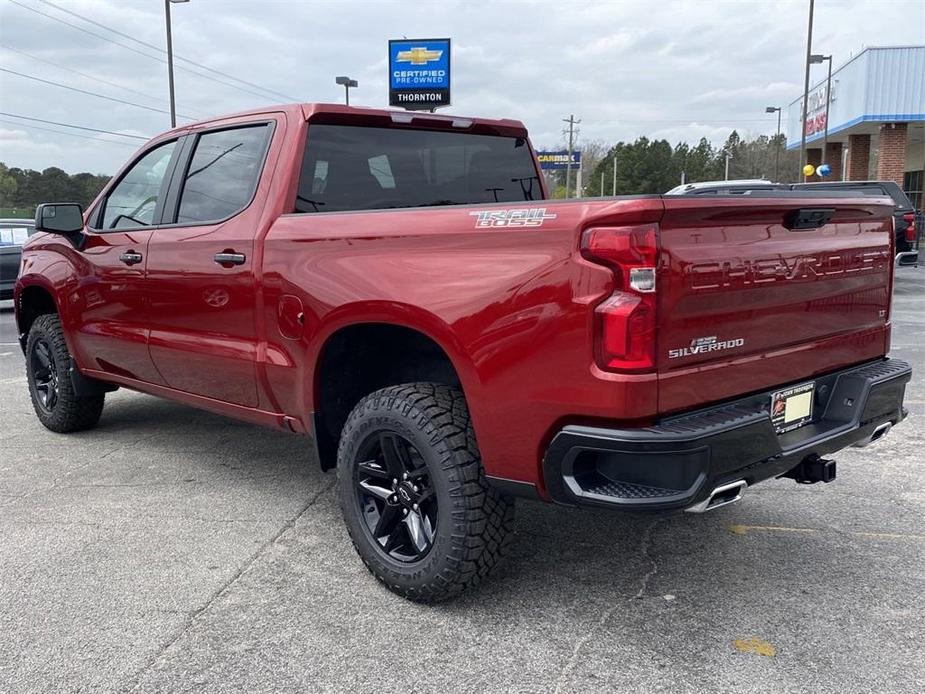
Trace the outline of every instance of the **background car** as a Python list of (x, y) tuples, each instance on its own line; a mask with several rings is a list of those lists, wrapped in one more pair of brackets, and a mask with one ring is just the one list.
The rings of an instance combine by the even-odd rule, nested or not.
[(0, 300), (12, 299), (15, 282), (18, 275), (23, 242), (35, 232), (34, 221), (30, 219), (0, 219)]
[[(895, 181), (833, 181), (796, 184), (792, 184), (791, 188), (795, 190), (830, 190), (854, 192), (864, 196), (889, 197), (894, 201), (894, 219), (896, 234), (896, 254), (907, 253), (917, 250), (919, 229), (916, 224), (916, 211), (906, 194)], [(901, 264), (910, 264), (917, 258), (901, 258)]]
[(666, 195), (690, 195), (717, 194), (721, 192), (727, 194), (735, 194), (756, 189), (772, 189), (776, 187), (787, 188), (785, 184), (776, 184), (764, 179), (740, 179), (736, 180), (711, 181), (688, 183), (682, 184), (667, 191)]

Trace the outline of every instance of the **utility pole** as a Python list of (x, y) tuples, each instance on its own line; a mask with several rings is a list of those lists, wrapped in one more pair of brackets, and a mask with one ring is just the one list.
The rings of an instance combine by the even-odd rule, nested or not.
[(568, 124), (568, 155), (566, 179), (566, 184), (565, 197), (570, 198), (572, 161), (576, 131), (575, 126), (581, 122), (581, 119), (576, 120), (573, 114), (566, 119), (561, 119)]
[(173, 56), (172, 41), (171, 18), (171, 4), (181, 4), (189, 1), (187, 0), (164, 0), (165, 10), (167, 59), (168, 71), (169, 96), (171, 128), (176, 128), (176, 117), (175, 94)]
[(799, 174), (805, 183), (806, 177), (803, 173), (803, 167), (806, 162), (806, 122), (808, 114), (808, 96), (810, 73), (810, 60), (812, 45), (812, 36), (814, 5), (814, 0), (809, 0), (809, 11), (807, 37), (805, 71), (802, 116), (800, 126), (801, 132), (800, 160), (799, 165), (800, 169)]
[(612, 195), (616, 197), (616, 186), (617, 170), (617, 166), (616, 151), (614, 151), (613, 160), (613, 170), (612, 191)]
[(729, 181), (729, 163), (731, 158), (731, 154), (727, 150), (725, 153), (725, 169), (724, 180)]
[(168, 68), (169, 96), (171, 128), (176, 128), (176, 115), (173, 59), (171, 21), (170, 0), (165, 0), (166, 36), (166, 41)]
[(605, 173), (602, 169), (601, 175), (600, 196), (600, 197), (604, 197), (605, 196), (604, 189), (604, 181)]

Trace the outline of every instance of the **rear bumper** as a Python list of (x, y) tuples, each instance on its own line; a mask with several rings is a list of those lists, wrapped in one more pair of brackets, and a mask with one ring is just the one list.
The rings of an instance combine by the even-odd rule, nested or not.
[(815, 378), (814, 421), (792, 431), (777, 435), (769, 417), (771, 391), (755, 394), (726, 404), (667, 418), (653, 426), (639, 429), (614, 429), (585, 426), (565, 426), (552, 440), (543, 462), (545, 484), (554, 501), (565, 504), (603, 506), (628, 510), (672, 510), (701, 506), (715, 488), (742, 481), (749, 485), (784, 474), (803, 461), (825, 455), (852, 445), (863, 445), (906, 417), (902, 406), (905, 387), (911, 377), (911, 366), (899, 360), (885, 359)]

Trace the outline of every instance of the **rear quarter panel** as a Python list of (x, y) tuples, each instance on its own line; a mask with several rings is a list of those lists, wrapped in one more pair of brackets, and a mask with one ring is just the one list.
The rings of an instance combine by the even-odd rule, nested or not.
[[(326, 340), (342, 326), (367, 322), (392, 323), (416, 329), (439, 343), (453, 362), (467, 397), (487, 474), (534, 482), (538, 477), (538, 464), (553, 427), (569, 412), (590, 418), (644, 419), (656, 413), (655, 376), (620, 376), (599, 372), (593, 364), (591, 305), (611, 292), (611, 272), (583, 260), (578, 253), (578, 230), (594, 224), (636, 223), (658, 219), (662, 205), (657, 198), (609, 202), (538, 202), (531, 204), (557, 216), (537, 228), (476, 228), (478, 210), (520, 208), (509, 204), (368, 212), (288, 215), (276, 221), (265, 239), (263, 290), (267, 340), (267, 385), (283, 411), (304, 416), (325, 404), (315, 401), (315, 366)], [(282, 295), (298, 297), (304, 308), (304, 334), (298, 342), (282, 337), (276, 313)]]

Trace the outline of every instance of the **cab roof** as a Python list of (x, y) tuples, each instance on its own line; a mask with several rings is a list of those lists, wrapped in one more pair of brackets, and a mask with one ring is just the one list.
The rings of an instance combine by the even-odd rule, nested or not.
[(275, 105), (227, 114), (182, 125), (168, 132), (180, 132), (220, 123), (227, 120), (282, 112), (289, 116), (319, 123), (358, 123), (371, 126), (419, 127), (429, 129), (456, 129), (483, 134), (494, 134), (515, 137), (527, 137), (527, 129), (521, 121), (510, 119), (490, 119), (398, 109), (380, 109), (329, 103), (304, 103)]

